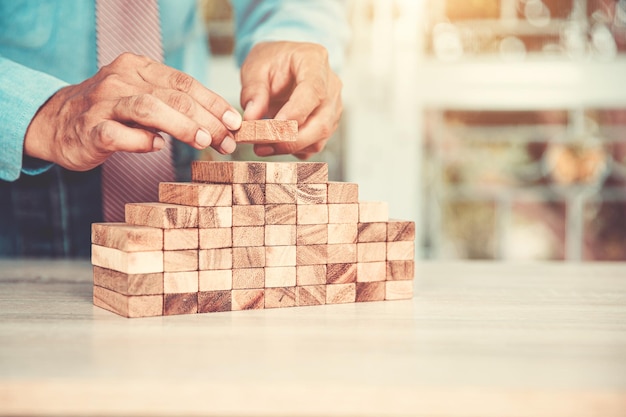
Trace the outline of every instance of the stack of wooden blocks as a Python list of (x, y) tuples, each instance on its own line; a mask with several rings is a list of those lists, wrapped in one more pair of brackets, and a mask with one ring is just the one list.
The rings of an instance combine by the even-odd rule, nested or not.
[(92, 226), (92, 262), (94, 266), (94, 304), (126, 317), (137, 317), (388, 300), (411, 298), (413, 289), (415, 224), (411, 221), (389, 220), (387, 203), (359, 201), (357, 183), (328, 182), (328, 164), (312, 162), (219, 162), (199, 161), (193, 163), (191, 183), (160, 183), (159, 202), (126, 204), (125, 223), (97, 223)]

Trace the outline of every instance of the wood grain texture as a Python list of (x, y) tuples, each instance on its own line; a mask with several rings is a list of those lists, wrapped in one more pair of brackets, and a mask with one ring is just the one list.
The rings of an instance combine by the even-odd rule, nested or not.
[(198, 227), (198, 208), (196, 207), (162, 203), (128, 203), (125, 207), (125, 219), (126, 223), (167, 229), (168, 228), (193, 228)]
[(296, 245), (296, 234), (297, 229), (296, 225), (284, 225), (280, 224), (276, 225), (265, 225), (265, 246), (272, 246)]
[(296, 184), (296, 204), (327, 204), (327, 184), (321, 184), (305, 183), (303, 184)]
[(286, 287), (296, 287), (296, 266), (283, 266), (281, 267), (265, 267), (265, 288)]
[(264, 205), (266, 202), (266, 184), (233, 184), (233, 205)]
[(296, 286), (309, 286), (322, 285), (326, 284), (327, 266), (326, 264), (319, 264), (315, 265), (296, 265)]
[(339, 263), (353, 263), (357, 262), (357, 244), (329, 244), (327, 248), (328, 253), (327, 258), (328, 264)]
[(361, 201), (358, 203), (359, 207), (359, 223), (380, 222), (387, 222), (389, 219), (389, 214), (388, 203), (383, 201)]
[(356, 224), (359, 220), (359, 204), (328, 204), (328, 223), (338, 224), (345, 223), (352, 223)]
[(394, 300), (411, 299), (413, 296), (413, 280), (401, 280), (397, 281), (385, 281), (385, 300)]
[(233, 247), (260, 246), (264, 246), (265, 242), (265, 226), (238, 226), (232, 228), (232, 239)]
[(159, 202), (191, 206), (232, 206), (232, 185), (228, 184), (177, 183), (167, 182), (163, 182), (159, 184)]
[(307, 225), (316, 224), (327, 224), (329, 219), (328, 214), (328, 205), (324, 204), (317, 205), (298, 205), (296, 214), (297, 218), (297, 224), (302, 225), (309, 224)]
[(387, 223), (387, 241), (415, 241), (415, 221), (406, 221), (402, 220), (392, 219)]
[(164, 294), (163, 299), (163, 315), (170, 315), (195, 314), (198, 312), (198, 292), (192, 292), (190, 293), (180, 293)]
[(387, 271), (386, 267), (387, 265), (385, 261), (380, 261), (378, 262), (359, 262), (356, 264), (357, 268), (357, 282), (372, 282), (385, 281), (387, 276), (386, 271)]
[(298, 162), (297, 165), (297, 183), (311, 183), (324, 184), (328, 182), (328, 166), (326, 163), (316, 162)]
[(183, 272), (163, 272), (164, 289), (164, 293), (181, 293), (198, 292), (198, 271), (185, 271)]
[(126, 252), (149, 251), (157, 251), (163, 249), (163, 230), (159, 228), (131, 225), (124, 223), (92, 223), (91, 243), (101, 246), (118, 249)]
[(193, 161), (191, 169), (193, 182), (204, 183), (236, 184), (243, 183), (264, 183), (266, 174), (265, 169), (265, 164), (261, 162), (227, 161)]
[(173, 272), (196, 271), (199, 269), (199, 259), (198, 250), (180, 250), (176, 251), (163, 251), (163, 272)]
[(126, 252), (116, 249), (96, 245), (92, 245), (92, 252), (91, 261), (93, 265), (129, 274), (138, 274), (163, 272), (163, 251), (135, 252)]
[(213, 228), (199, 229), (199, 249), (207, 249), (228, 248), (233, 246), (232, 233), (232, 228), (229, 227), (225, 228)]
[(227, 269), (223, 270), (213, 270), (199, 271), (198, 280), (198, 285), (199, 291), (214, 291), (231, 290), (233, 287), (233, 270)]
[(265, 206), (265, 225), (284, 224), (289, 224), (296, 225), (296, 204), (269, 204)]
[(178, 250), (199, 249), (199, 234), (197, 228), (191, 228), (189, 229), (163, 229), (163, 249), (167, 251), (170, 250)]
[(340, 263), (336, 264), (327, 264), (326, 283), (329, 284), (338, 284), (353, 283), (357, 281), (357, 263)]
[(384, 281), (380, 282), (356, 282), (356, 293), (355, 302), (360, 302), (385, 301), (385, 284), (387, 284)]
[(262, 267), (258, 268), (238, 268), (232, 270), (232, 289), (256, 289), (265, 287), (265, 269)]
[(233, 226), (263, 226), (265, 223), (265, 207), (261, 205), (252, 205), (248, 206), (244, 205), (240, 205), (236, 206), (233, 206)]
[(334, 284), (326, 285), (326, 304), (335, 304), (350, 303), (354, 303), (356, 299), (356, 283), (348, 283), (346, 284)]
[(198, 313), (205, 313), (220, 312), (231, 311), (232, 307), (231, 300), (231, 291), (202, 291), (198, 293)]
[(163, 293), (163, 273), (133, 274), (129, 274), (104, 268), (97, 266), (93, 266), (93, 281), (94, 285), (108, 289), (124, 295), (154, 295)]
[(326, 302), (326, 285), (308, 285), (306, 286), (299, 286), (295, 288), (296, 292), (296, 306), (305, 306), (324, 305)]
[(159, 316), (163, 314), (163, 295), (153, 295), (131, 296), (121, 294), (102, 287), (93, 286), (93, 305), (110, 311), (121, 316), (131, 318)]
[(220, 249), (201, 249), (198, 251), (199, 265), (199, 270), (216, 270), (227, 269), (229, 270), (233, 268), (233, 248), (222, 248)]
[(266, 248), (263, 246), (258, 247), (236, 247), (232, 249), (233, 257), (233, 268), (257, 268), (265, 266), (265, 252)]
[(266, 255), (265, 267), (291, 266), (296, 266), (296, 245), (287, 245), (285, 246), (267, 246), (265, 251)]
[(296, 304), (296, 287), (279, 287), (275, 288), (265, 288), (265, 309), (274, 308), (294, 307)]
[(370, 222), (368, 223), (358, 223), (358, 243), (377, 242), (387, 242), (387, 222)]
[(296, 204), (296, 198), (297, 184), (286, 184), (266, 184), (266, 189), (265, 202), (268, 204)]
[(284, 142), (293, 142), (297, 140), (298, 126), (297, 121), (293, 120), (286, 120), (264, 119), (263, 120), (243, 121), (240, 129), (234, 132), (233, 137), (237, 143), (256, 144), (272, 144)]
[(358, 235), (358, 227), (357, 223), (330, 223), (327, 225), (328, 235), (328, 244), (353, 243), (351, 244), (357, 243)]
[(296, 225), (296, 245), (315, 245), (324, 244), (328, 243), (328, 230), (326, 224), (314, 224), (310, 225)]
[(402, 260), (398, 261), (386, 261), (386, 280), (390, 281), (401, 280), (413, 280), (415, 276), (415, 260)]
[(357, 243), (357, 262), (369, 262), (386, 261), (387, 257), (387, 242), (369, 242), (367, 243)]
[(328, 245), (302, 245), (300, 246), (296, 246), (296, 254), (297, 258), (296, 261), (298, 266), (305, 265), (312, 265), (327, 264), (328, 256)]
[(358, 203), (358, 184), (354, 183), (343, 182), (329, 181), (327, 184), (327, 199), (329, 204), (333, 204), (337, 203), (341, 204), (354, 203)]
[(233, 207), (202, 207), (198, 209), (198, 224), (199, 228), (230, 228), (233, 224)]
[(243, 289), (239, 290), (232, 290), (231, 297), (232, 295), (232, 311), (262, 309), (264, 308), (264, 289)]
[(387, 260), (391, 261), (396, 260), (413, 260), (415, 257), (415, 250), (414, 241), (394, 241), (392, 242), (387, 242)]
[(293, 162), (266, 162), (266, 183), (289, 184), (293, 184), (297, 183), (297, 163)]

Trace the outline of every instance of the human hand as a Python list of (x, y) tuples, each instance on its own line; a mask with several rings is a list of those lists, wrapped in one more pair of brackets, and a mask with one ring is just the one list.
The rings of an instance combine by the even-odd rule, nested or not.
[(240, 114), (220, 96), (207, 89), (190, 76), (148, 58), (126, 53), (121, 55), (110, 64), (101, 68), (94, 76), (77, 85), (71, 85), (58, 91), (40, 108), (28, 127), (24, 143), (24, 151), (26, 155), (55, 163), (71, 170), (82, 171), (96, 167), (117, 151), (144, 153), (160, 150), (166, 144), (158, 132), (162, 131), (198, 149), (204, 149), (210, 145), (222, 154), (233, 152), (236, 146), (230, 131), (239, 129), (241, 122)]
[(255, 145), (255, 153), (260, 156), (267, 156), (277, 154), (292, 154), (301, 159), (305, 159), (322, 150), (333, 132), (337, 129), (342, 111), (341, 89), (343, 84), (330, 67), (326, 49), (319, 45), (310, 43), (282, 42), (264, 42), (256, 45), (252, 48), (241, 69), (242, 88), (241, 99), (245, 120), (254, 120), (262, 118), (274, 118), (282, 120), (297, 120), (299, 128), (298, 141), (273, 145)]

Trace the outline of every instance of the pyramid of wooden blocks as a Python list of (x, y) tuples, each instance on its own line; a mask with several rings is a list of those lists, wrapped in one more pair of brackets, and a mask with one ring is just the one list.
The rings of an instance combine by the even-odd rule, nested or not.
[(125, 223), (97, 223), (92, 225), (92, 262), (94, 266), (94, 304), (126, 317), (153, 316), (405, 299), (411, 298), (413, 290), (415, 223), (411, 221), (389, 220), (386, 202), (359, 201), (357, 183), (328, 182), (328, 164), (312, 162), (193, 162), (191, 183), (160, 183), (158, 203), (127, 203)]

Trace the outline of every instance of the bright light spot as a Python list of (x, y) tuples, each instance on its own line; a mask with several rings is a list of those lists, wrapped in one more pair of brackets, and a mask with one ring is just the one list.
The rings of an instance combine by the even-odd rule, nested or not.
[(551, 17), (550, 11), (546, 5), (540, 0), (527, 0), (524, 9), (524, 13), (526, 18), (531, 25), (538, 27), (546, 27), (550, 23)]

